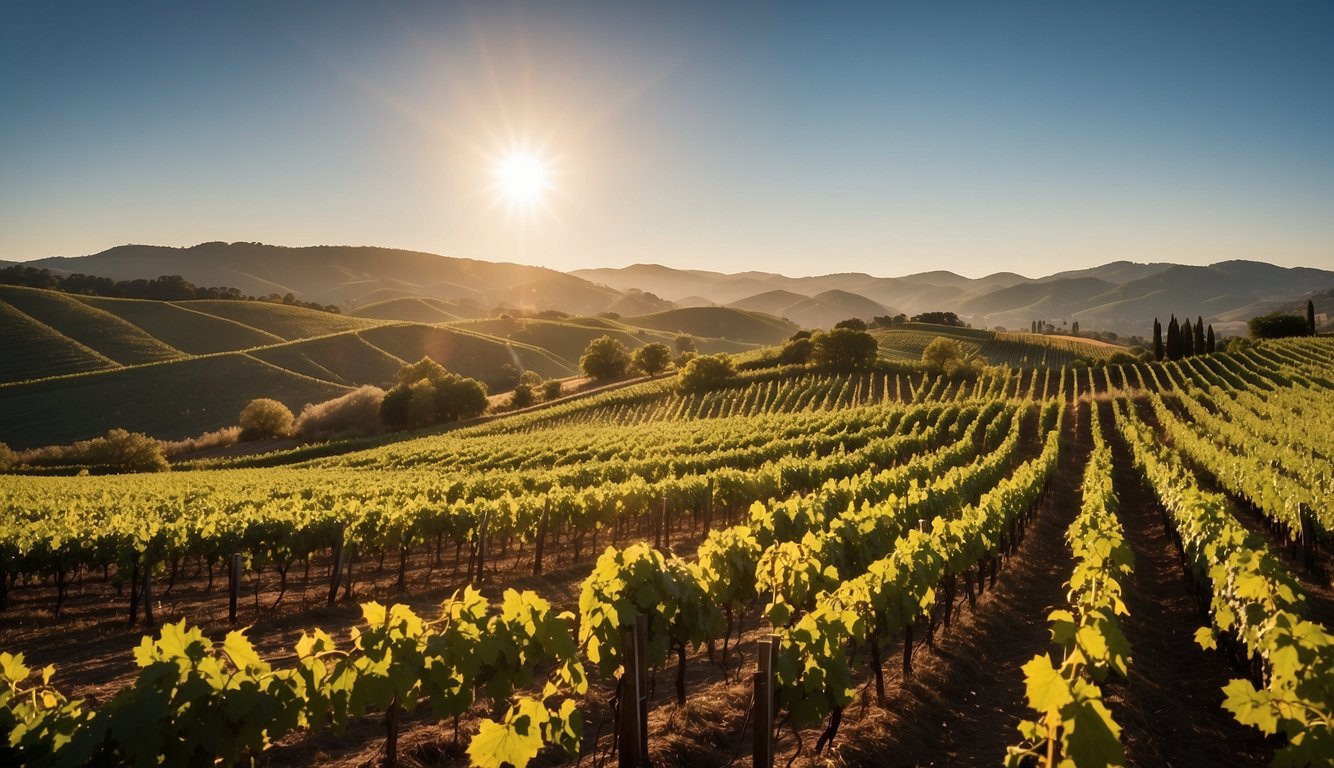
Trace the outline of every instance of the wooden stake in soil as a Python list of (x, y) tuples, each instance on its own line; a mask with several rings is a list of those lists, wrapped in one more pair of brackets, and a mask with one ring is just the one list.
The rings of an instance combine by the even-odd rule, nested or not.
[(648, 768), (647, 708), (648, 704), (647, 667), (645, 653), (647, 641), (647, 616), (637, 613), (633, 628), (623, 629), (622, 638), (623, 673), (619, 684), (617, 722), (619, 750), (618, 767), (623, 768)]
[(548, 497), (545, 501), (544, 509), (539, 519), (537, 529), (535, 545), (533, 573), (536, 577), (542, 575), (544, 547), (544, 543), (550, 510), (550, 498)]
[(229, 622), (234, 626), (237, 622), (237, 606), (240, 586), (241, 556), (239, 553), (235, 553), (230, 557), (229, 574)]
[(775, 656), (779, 642), (777, 635), (771, 634), (767, 638), (759, 640), (758, 645), (757, 670), (754, 675), (753, 746), (753, 768), (774, 768), (774, 745), (775, 687), (773, 673)]
[(337, 597), (338, 588), (343, 576), (345, 531), (343, 525), (340, 524), (336, 534), (332, 551), (329, 587), (327, 598), (327, 605), (332, 607)]

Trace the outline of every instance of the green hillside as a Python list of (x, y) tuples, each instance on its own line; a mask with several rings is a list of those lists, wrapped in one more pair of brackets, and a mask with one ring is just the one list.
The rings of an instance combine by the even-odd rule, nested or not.
[(766, 345), (781, 342), (800, 329), (784, 320), (760, 313), (724, 307), (692, 307), (629, 318), (624, 321), (629, 324), (674, 334), (683, 333), (698, 337), (724, 338), (735, 341)]
[(287, 340), (306, 338), (371, 327), (380, 323), (379, 321), (266, 302), (218, 300), (179, 301), (180, 306), (234, 321)]
[(967, 354), (975, 354), (990, 364), (1018, 367), (1053, 367), (1067, 364), (1077, 358), (1104, 359), (1118, 351), (1125, 351), (1124, 347), (1091, 340), (1072, 337), (1022, 333), (999, 333), (984, 329), (960, 328), (920, 323), (910, 323), (898, 328), (872, 331), (879, 343), (881, 357), (892, 360), (918, 361), (927, 345), (939, 337), (951, 338), (959, 342)]
[(0, 301), (0, 346), (5, 352), (0, 358), (0, 383), (117, 367), (116, 363), (32, 318), (4, 301)]
[(428, 355), (448, 369), (486, 382), (493, 390), (501, 381), (500, 370), (506, 363), (522, 370), (533, 370), (545, 378), (570, 376), (576, 372), (574, 367), (545, 350), (519, 344), (507, 344), (497, 339), (459, 329), (419, 325), (400, 324), (380, 326), (360, 332), (359, 336), (381, 350), (400, 359), (411, 362)]
[(191, 355), (230, 351), (283, 342), (282, 337), (253, 328), (242, 323), (188, 308), (178, 303), (146, 300), (93, 297), (78, 297), (79, 301), (114, 315), (134, 325), (166, 344)]
[(279, 346), (252, 351), (252, 356), (290, 370), (341, 384), (351, 385), (374, 384), (380, 385), (390, 381), (405, 361), (380, 349), (361, 337), (359, 332), (347, 332), (328, 337), (293, 342)]
[(126, 365), (164, 360), (182, 356), (182, 352), (164, 343), (132, 324), (110, 313), (84, 303), (70, 295), (51, 291), (0, 285), (0, 298), (33, 319), (50, 327), (74, 341), (115, 362)]
[(450, 311), (455, 305), (436, 299), (413, 297), (401, 297), (362, 306), (350, 312), (352, 316), (381, 320), (407, 322), (436, 323), (462, 319), (467, 315)]
[(347, 390), (344, 386), (300, 376), (238, 352), (124, 368), (43, 381), (0, 385), (0, 403), (6, 416), (0, 424), (0, 440), (16, 449), (84, 439), (118, 426), (168, 439), (181, 438), (235, 424), (240, 411), (251, 399), (272, 396), (298, 411), (305, 403), (326, 400)]

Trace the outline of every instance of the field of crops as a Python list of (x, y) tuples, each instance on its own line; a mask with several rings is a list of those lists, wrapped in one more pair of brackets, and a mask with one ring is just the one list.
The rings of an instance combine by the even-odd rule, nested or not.
[(1329, 765), (1334, 759), (1334, 597), (1329, 581), (1334, 489), (1334, 341), (1295, 339), (1171, 363), (1060, 369), (1062, 349), (1046, 346), (1049, 368), (994, 345), (1030, 343), (993, 335), (965, 341), (1011, 365), (958, 381), (923, 374), (747, 372), (732, 387), (690, 396), (659, 380), (460, 430), (282, 467), (106, 477), (0, 477), (0, 721), (10, 735), (0, 751), (4, 765), (429, 764), (815, 765)]

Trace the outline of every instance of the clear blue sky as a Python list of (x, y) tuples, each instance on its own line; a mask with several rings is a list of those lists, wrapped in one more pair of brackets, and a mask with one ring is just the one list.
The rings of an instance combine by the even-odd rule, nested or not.
[[(1040, 274), (1121, 259), (1202, 263), (1237, 258), (1334, 268), (1334, 2), (892, 2), (784, 8), (778, 4), (249, 2), (78, 3), (5, 0), (0, 6), (0, 259), (89, 254), (125, 242), (184, 245), (210, 240), (253, 240), (283, 244), (373, 244), (569, 268), (650, 262), (731, 271), (758, 269), (800, 274), (853, 270), (888, 276), (942, 267), (974, 276), (1001, 270)], [(490, 169), (511, 146), (534, 147), (552, 164), (553, 187), (542, 210), (520, 217), (496, 202)]]

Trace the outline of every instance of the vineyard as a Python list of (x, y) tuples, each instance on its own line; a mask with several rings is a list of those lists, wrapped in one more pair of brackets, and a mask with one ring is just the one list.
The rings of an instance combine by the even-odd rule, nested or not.
[[(989, 332), (960, 342), (999, 365), (958, 380), (923, 373), (750, 371), (711, 393), (682, 394), (667, 377), (471, 427), (326, 458), (293, 454), (273, 468), (224, 467), (142, 476), (0, 478), (0, 718), (4, 765), (631, 765), (1253, 765), (1320, 766), (1334, 764), (1334, 557), (1334, 342), (1298, 338), (1166, 363), (1061, 367), (1088, 350)], [(882, 355), (931, 339), (911, 328), (880, 335)]]

